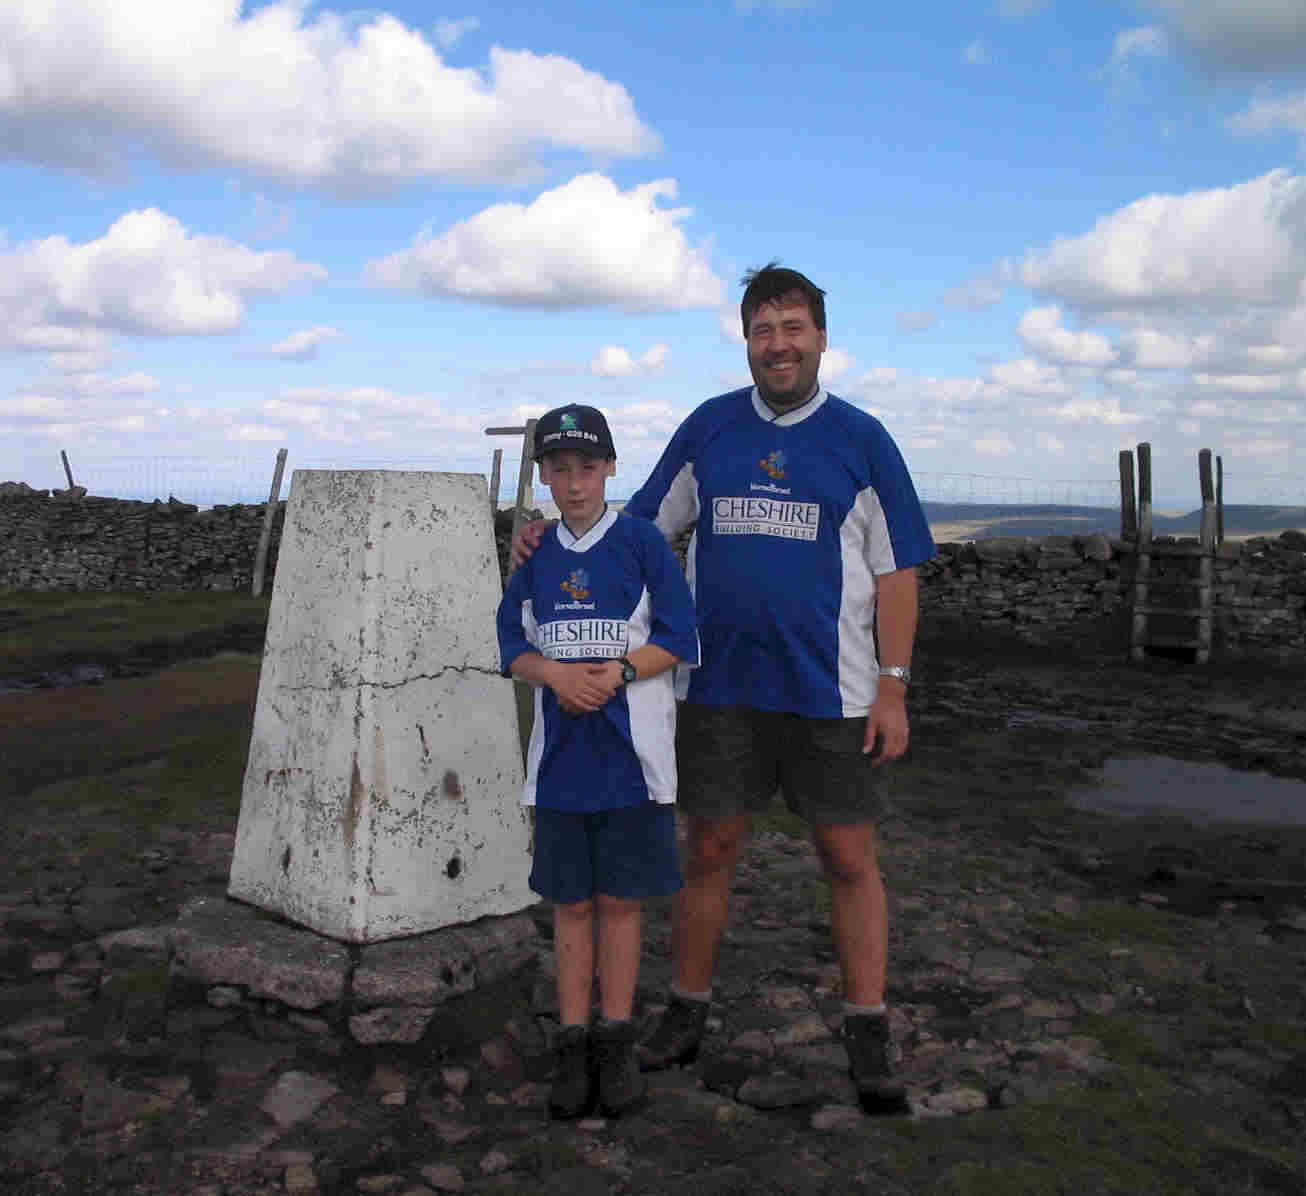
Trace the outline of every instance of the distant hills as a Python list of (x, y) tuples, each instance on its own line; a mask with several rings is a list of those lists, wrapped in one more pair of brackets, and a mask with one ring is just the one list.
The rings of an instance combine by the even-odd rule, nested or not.
[[(1118, 538), (1121, 531), (1119, 508), (1064, 506), (945, 503), (927, 502), (922, 503), (936, 541), (971, 540), (1001, 537), (1044, 537), (1056, 535), (1081, 535), (1101, 533)], [(1288, 529), (1306, 530), (1306, 506), (1224, 505), (1224, 531), (1227, 539), (1276, 534)], [(1152, 512), (1153, 536), (1196, 536), (1200, 533), (1201, 511), (1196, 509), (1182, 515), (1165, 515)]]
[[(943, 503), (926, 501), (922, 504), (936, 542), (975, 540), (1002, 537), (1024, 537), (1041, 538), (1057, 535), (1082, 535), (1101, 533), (1117, 538), (1120, 533), (1120, 513), (1118, 508), (1075, 506)], [(1306, 506), (1244, 505), (1224, 505), (1224, 529), (1226, 539), (1276, 535), (1291, 528), (1306, 531)], [(1197, 509), (1180, 515), (1153, 514), (1153, 536), (1198, 536), (1202, 513)], [(547, 490), (541, 487), (536, 490), (537, 507), (549, 518), (557, 518), (557, 509), (547, 498)], [(612, 505), (620, 507), (623, 500), (613, 500)]]

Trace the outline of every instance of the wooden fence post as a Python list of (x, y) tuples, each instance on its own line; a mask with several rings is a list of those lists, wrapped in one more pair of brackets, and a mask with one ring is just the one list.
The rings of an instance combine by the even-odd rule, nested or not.
[(489, 490), (490, 507), (492, 520), (496, 517), (500, 491), (503, 450), (496, 448), (493, 454), (491, 476)]
[(1150, 543), (1152, 536), (1152, 499), (1150, 443), (1142, 442), (1137, 445), (1139, 512), (1139, 539)]
[(1216, 469), (1215, 492), (1216, 526), (1216, 542), (1217, 546), (1223, 543), (1224, 539), (1223, 475), (1222, 456), (1217, 455), (1215, 459)]
[(261, 596), (264, 583), (266, 563), (270, 542), (273, 521), (279, 497), (287, 453), (286, 448), (280, 448), (278, 452), (262, 529), (256, 552), (252, 585), (252, 595), (257, 598)]
[[(534, 461), (533, 452), (537, 419), (527, 419), (525, 424), (517, 494), (513, 518), (511, 543), (516, 541), (523, 521), (524, 506), (531, 491)], [(515, 572), (516, 565), (509, 555), (508, 576)]]
[(1121, 450), (1119, 454), (1119, 464), (1121, 507), (1121, 540), (1136, 539), (1138, 534), (1137, 510), (1136, 505), (1133, 454), (1131, 450)]

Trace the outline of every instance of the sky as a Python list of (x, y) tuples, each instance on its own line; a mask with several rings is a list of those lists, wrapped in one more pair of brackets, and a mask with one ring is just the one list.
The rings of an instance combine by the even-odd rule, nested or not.
[(595, 404), (608, 414), (619, 454), (612, 498), (637, 488), (681, 419), (706, 397), (750, 383), (738, 312), (743, 271), (779, 259), (827, 291), (826, 387), (881, 419), (901, 448), (926, 500), (1116, 504), (1120, 451), (1150, 443), (1157, 510), (1199, 506), (1197, 450), (1222, 458), (1225, 502), (1306, 503), (1306, 4), (1297, 0), (668, 0), (644, 6), (588, 0), (441, 7), (400, 1), (381, 8), (204, 0), (9, 0), (0, 6), (0, 479), (62, 487), (61, 450), (91, 493), (209, 502), (265, 496), (279, 447), (293, 468), (412, 468), (488, 473), (494, 447), (504, 448), (504, 492), (516, 477), (520, 438), (485, 436), (570, 401)]

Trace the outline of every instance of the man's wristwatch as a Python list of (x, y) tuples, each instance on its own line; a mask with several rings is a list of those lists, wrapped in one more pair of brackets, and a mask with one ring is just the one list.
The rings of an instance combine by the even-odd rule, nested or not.
[(905, 687), (909, 687), (911, 682), (911, 668), (902, 666), (885, 666), (880, 668), (880, 676), (886, 676), (893, 677), (902, 682)]
[(627, 656), (623, 656), (618, 659), (621, 666), (621, 676), (623, 684), (630, 684), (634, 682), (638, 679), (638, 673), (636, 668)]

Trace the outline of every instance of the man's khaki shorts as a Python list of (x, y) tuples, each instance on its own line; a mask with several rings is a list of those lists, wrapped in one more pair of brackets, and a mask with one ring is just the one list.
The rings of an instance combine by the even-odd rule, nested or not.
[(687, 815), (710, 819), (765, 813), (779, 789), (789, 809), (812, 825), (836, 825), (875, 822), (882, 813), (883, 800), (871, 756), (863, 754), (866, 717), (823, 719), (737, 707), (718, 707), (682, 702), (679, 707), (677, 731), (678, 805)]

